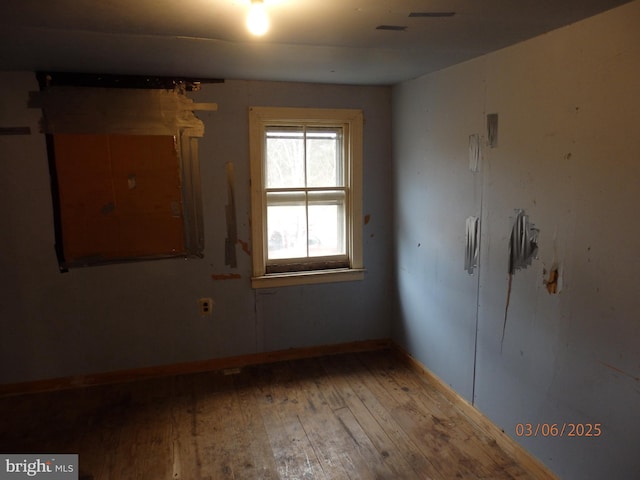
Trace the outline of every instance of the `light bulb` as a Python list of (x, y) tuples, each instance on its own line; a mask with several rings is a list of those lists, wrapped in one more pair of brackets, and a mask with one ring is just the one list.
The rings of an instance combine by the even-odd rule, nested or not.
[(247, 18), (247, 26), (250, 32), (255, 35), (258, 36), (265, 34), (269, 27), (269, 21), (263, 0), (252, 0), (249, 12)]

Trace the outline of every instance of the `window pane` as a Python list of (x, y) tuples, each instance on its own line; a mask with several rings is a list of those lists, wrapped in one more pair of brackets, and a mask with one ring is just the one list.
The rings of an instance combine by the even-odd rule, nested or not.
[(306, 211), (304, 200), (296, 204), (292, 202), (283, 205), (279, 204), (267, 206), (267, 224), (268, 240), (267, 259), (298, 258), (307, 256), (307, 232)]
[(343, 186), (342, 159), (342, 128), (309, 128), (307, 131), (307, 185), (310, 187), (322, 187)]
[(344, 192), (340, 191), (334, 192), (323, 192), (309, 196), (309, 205), (308, 209), (309, 221), (309, 236), (308, 240), (310, 257), (346, 254), (346, 229)]
[(266, 132), (266, 141), (265, 176), (266, 188), (292, 188), (305, 186), (304, 155), (304, 132), (302, 127), (269, 127)]

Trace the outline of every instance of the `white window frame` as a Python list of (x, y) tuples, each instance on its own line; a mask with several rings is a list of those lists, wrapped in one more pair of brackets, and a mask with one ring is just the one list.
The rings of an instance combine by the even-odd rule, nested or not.
[[(362, 252), (362, 231), (363, 217), (362, 213), (363, 115), (361, 110), (276, 107), (249, 107), (249, 136), (252, 204), (251, 213), (253, 271), (252, 284), (253, 288), (266, 288), (295, 285), (360, 280), (364, 278), (364, 272)], [(267, 255), (268, 241), (266, 215), (267, 209), (264, 168), (264, 155), (266, 139), (266, 128), (272, 126), (340, 126), (344, 128), (345, 156), (345, 181), (347, 189), (347, 210), (346, 217), (347, 239), (346, 251), (350, 266), (343, 268), (310, 270), (279, 273), (267, 273)]]

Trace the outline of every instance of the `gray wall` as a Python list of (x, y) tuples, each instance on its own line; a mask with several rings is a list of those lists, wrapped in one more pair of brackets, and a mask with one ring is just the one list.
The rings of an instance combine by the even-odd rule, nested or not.
[[(639, 478), (640, 458), (637, 451), (640, 428), (640, 224), (636, 219), (640, 195), (640, 1), (495, 53), (394, 87), (393, 116), (396, 244), (398, 279), (398, 313), (393, 335), (396, 340), (514, 438), (517, 423), (600, 423), (603, 434), (597, 438), (517, 438), (520, 442), (565, 479)], [(514, 274), (503, 342), (508, 286), (508, 243), (515, 209), (524, 209), (539, 231), (539, 253), (531, 266)], [(499, 135), (497, 148), (484, 147), (481, 171), (475, 174), (469, 169), (468, 136), (478, 133), (486, 140), (485, 114), (499, 113)], [(480, 268), (471, 276), (464, 271), (465, 219), (470, 215), (482, 216)], [(543, 282), (554, 263), (560, 267), (561, 293), (549, 294)]]
[[(28, 91), (38, 89), (32, 73), (0, 73), (0, 126), (31, 126), (32, 136), (0, 136), (0, 156), (3, 170), (0, 180), (0, 271), (0, 384), (167, 364), (291, 348), (389, 337), (392, 301), (391, 143), (391, 89), (384, 87), (356, 87), (237, 81), (202, 86), (202, 91), (189, 95), (197, 102), (218, 102), (219, 112), (198, 112), (205, 125), (205, 137), (199, 141), (206, 245), (204, 259), (175, 259), (85, 268), (60, 274), (56, 263), (49, 177), (44, 136), (38, 132), (39, 110), (27, 109)], [(238, 268), (225, 267), (227, 181), (225, 163), (232, 162), (235, 168), (235, 193), (239, 238), (250, 245), (250, 210), (247, 107), (251, 105), (363, 108), (366, 121), (364, 153), (364, 212), (372, 218), (364, 228), (364, 258), (367, 271), (363, 281), (324, 285), (257, 290), (250, 287), (251, 258), (237, 245)], [(198, 298), (211, 296), (215, 303), (212, 317), (199, 316)], [(241, 279), (214, 280), (212, 275), (239, 274)]]

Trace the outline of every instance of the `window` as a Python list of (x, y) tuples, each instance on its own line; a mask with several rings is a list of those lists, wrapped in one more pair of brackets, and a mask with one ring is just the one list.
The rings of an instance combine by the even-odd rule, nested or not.
[(308, 283), (355, 280), (363, 278), (362, 248), (362, 114), (359, 110), (252, 107), (249, 113), (252, 196), (253, 284), (255, 288)]

